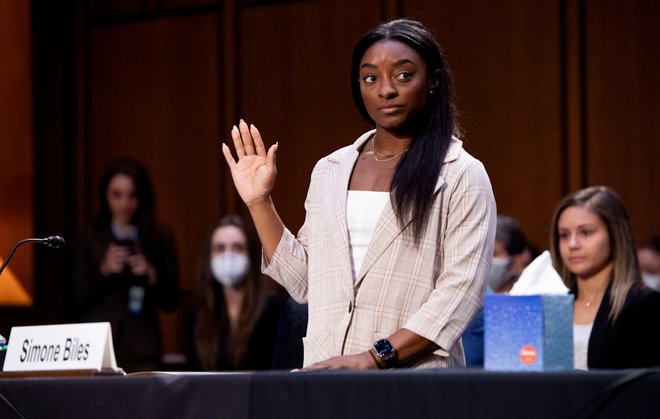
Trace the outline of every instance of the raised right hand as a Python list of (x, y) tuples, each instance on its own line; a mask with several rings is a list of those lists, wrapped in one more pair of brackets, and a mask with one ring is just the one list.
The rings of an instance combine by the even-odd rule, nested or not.
[(253, 124), (249, 126), (241, 119), (238, 127), (233, 127), (231, 133), (238, 160), (235, 161), (228, 146), (223, 143), (222, 150), (230, 169), (233, 180), (239, 194), (247, 206), (269, 198), (276, 176), (276, 156), (277, 144), (272, 145), (267, 152), (259, 132)]

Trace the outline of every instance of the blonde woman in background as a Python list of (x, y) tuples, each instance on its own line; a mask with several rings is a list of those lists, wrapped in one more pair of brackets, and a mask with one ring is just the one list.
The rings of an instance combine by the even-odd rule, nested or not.
[(578, 191), (562, 200), (553, 216), (551, 239), (551, 249), (554, 266), (575, 297), (574, 310), (574, 359), (576, 369), (609, 369), (650, 367), (660, 365), (660, 293), (655, 292), (643, 285), (637, 259), (635, 242), (630, 228), (628, 216), (621, 198), (612, 190), (603, 186), (595, 186)]

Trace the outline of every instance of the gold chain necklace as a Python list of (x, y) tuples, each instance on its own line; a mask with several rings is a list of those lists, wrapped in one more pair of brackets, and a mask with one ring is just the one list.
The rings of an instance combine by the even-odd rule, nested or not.
[(585, 297), (587, 296), (583, 297), (584, 303), (587, 308), (589, 308), (602, 296), (598, 294), (597, 294), (590, 300)]
[(375, 140), (375, 138), (371, 140), (370, 145), (370, 151), (372, 151), (374, 155), (374, 159), (379, 162), (385, 162), (390, 161), (402, 155), (408, 151), (409, 147), (408, 147), (402, 151), (393, 155), (384, 155), (376, 151), (374, 146)]

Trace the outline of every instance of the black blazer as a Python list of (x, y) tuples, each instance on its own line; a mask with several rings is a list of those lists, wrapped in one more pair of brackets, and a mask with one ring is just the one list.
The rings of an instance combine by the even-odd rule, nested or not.
[(603, 298), (595, 319), (589, 341), (588, 354), (588, 368), (593, 369), (614, 369), (654, 367), (660, 365), (660, 293), (642, 286), (634, 286), (629, 292), (626, 298), (623, 309), (616, 321), (612, 322), (609, 317), (611, 306), (609, 288)]

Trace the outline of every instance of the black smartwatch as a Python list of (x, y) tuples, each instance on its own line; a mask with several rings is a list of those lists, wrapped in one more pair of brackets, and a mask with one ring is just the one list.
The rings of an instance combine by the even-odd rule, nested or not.
[(382, 362), (383, 368), (393, 368), (397, 363), (397, 354), (396, 350), (389, 341), (387, 338), (376, 341), (373, 345), (377, 355)]

